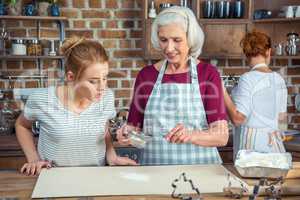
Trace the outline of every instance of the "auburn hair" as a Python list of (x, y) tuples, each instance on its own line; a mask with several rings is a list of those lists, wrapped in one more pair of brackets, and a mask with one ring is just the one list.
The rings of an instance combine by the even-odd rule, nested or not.
[(66, 72), (70, 71), (74, 73), (76, 79), (80, 78), (80, 74), (87, 68), (93, 64), (96, 63), (103, 63), (108, 62), (108, 57), (106, 52), (104, 48), (100, 43), (96, 41), (88, 40), (87, 39), (83, 37), (74, 36), (70, 38), (65, 40), (62, 45), (60, 49), (60, 53), (65, 56), (65, 72)]
[(266, 34), (262, 32), (255, 30), (251, 32), (246, 34), (242, 40), (241, 39), (240, 46), (242, 47), (243, 51), (247, 58), (255, 57), (259, 55), (266, 56), (266, 52), (271, 48), (271, 38)]

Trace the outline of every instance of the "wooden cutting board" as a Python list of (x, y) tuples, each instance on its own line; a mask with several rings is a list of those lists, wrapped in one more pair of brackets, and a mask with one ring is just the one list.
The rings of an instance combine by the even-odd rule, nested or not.
[(293, 168), (290, 170), (289, 171), (286, 178), (289, 179), (293, 179), (300, 178), (300, 162), (293, 162)]
[[(191, 179), (196, 187), (198, 187), (201, 193), (219, 193), (223, 192), (223, 188), (228, 186), (227, 176), (229, 172), (221, 165), (179, 165), (175, 166), (148, 166), (126, 167), (80, 167), (58, 168), (52, 168), (48, 170), (44, 169), (41, 173), (35, 186), (32, 196), (32, 198), (70, 197), (87, 196), (138, 195), (170, 195), (173, 190), (171, 184), (175, 178), (178, 178), (181, 173), (185, 172), (188, 179)], [(183, 181), (178, 183), (178, 193), (195, 193), (190, 187), (189, 183)], [(240, 186), (241, 179), (236, 178), (232, 178), (232, 186)], [(247, 188), (248, 186), (244, 182), (243, 183)]]

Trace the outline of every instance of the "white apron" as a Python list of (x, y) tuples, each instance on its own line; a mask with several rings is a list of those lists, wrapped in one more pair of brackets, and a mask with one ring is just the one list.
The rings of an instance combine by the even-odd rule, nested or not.
[[(283, 142), (283, 138), (281, 134), (278, 129), (269, 127), (259, 128), (251, 127), (246, 124), (244, 124), (238, 127), (234, 127), (234, 155), (236, 156), (237, 152), (242, 149), (248, 149), (253, 150), (259, 152), (269, 152), (278, 153), (285, 152), (285, 150)], [(254, 66), (252, 69), (253, 70), (258, 68), (268, 66), (264, 63), (262, 63)], [(261, 116), (261, 117), (263, 121), (263, 117)], [(270, 119), (266, 119), (264, 120), (268, 120)]]

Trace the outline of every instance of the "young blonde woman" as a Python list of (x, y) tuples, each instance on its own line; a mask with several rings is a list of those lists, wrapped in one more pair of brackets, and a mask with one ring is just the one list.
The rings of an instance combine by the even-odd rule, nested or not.
[[(100, 43), (77, 37), (73, 37), (65, 41), (61, 48), (61, 52), (65, 57), (66, 64), (65, 65), (65, 84), (55, 87), (49, 87), (43, 92), (35, 93), (30, 96), (26, 104), (24, 111), (17, 120), (16, 125), (16, 132), (17, 138), (25, 154), (27, 161), (22, 168), (20, 172), (30, 175), (36, 175), (40, 173), (41, 169), (45, 167), (58, 166), (86, 166), (105, 165), (105, 159), (109, 165), (135, 165), (135, 162), (127, 158), (118, 157), (112, 145), (111, 138), (106, 126), (107, 120), (115, 115), (114, 99), (112, 91), (107, 88), (108, 62), (108, 57), (104, 49)], [(40, 124), (40, 132), (37, 150), (35, 146), (31, 129), (33, 121), (38, 120)]]

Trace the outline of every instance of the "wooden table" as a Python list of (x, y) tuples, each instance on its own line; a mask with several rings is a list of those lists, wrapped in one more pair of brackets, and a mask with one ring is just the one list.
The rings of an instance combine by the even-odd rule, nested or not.
[[(30, 199), (37, 177), (30, 177), (20, 174), (14, 170), (0, 170), (0, 198), (16, 198), (25, 200)], [(294, 169), (290, 171), (285, 182), (283, 186), (283, 191), (290, 191), (298, 193), (293, 196), (283, 197), (283, 199), (290, 200), (300, 200), (300, 162), (296, 162), (298, 163), (294, 163)], [(155, 195), (147, 196), (121, 196), (99, 197), (92, 197), (70, 198), (64, 198), (62, 199), (78, 200), (76, 199), (85, 200), (131, 200), (162, 200), (173, 199), (169, 196), (165, 196)], [(222, 200), (229, 199), (231, 198), (225, 197), (221, 194), (209, 194), (203, 195), (205, 200)], [(259, 179), (244, 179), (248, 184), (252, 185), (257, 183)], [(236, 173), (232, 165), (225, 165), (225, 167), (234, 173)], [(243, 200), (247, 200), (248, 198), (244, 196)], [(54, 198), (58, 200), (63, 198)], [(257, 199), (263, 199), (262, 197)]]

